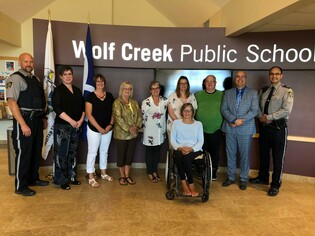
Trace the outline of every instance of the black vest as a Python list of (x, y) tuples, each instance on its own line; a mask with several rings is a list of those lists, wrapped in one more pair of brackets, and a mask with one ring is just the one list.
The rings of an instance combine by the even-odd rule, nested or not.
[(34, 109), (38, 110), (39, 109), (45, 109), (46, 104), (45, 99), (44, 92), (43, 88), (41, 84), (35, 76), (29, 77), (25, 76), (20, 72), (18, 71), (13, 74), (18, 74), (20, 77), (24, 79), (27, 84), (27, 88), (25, 91), (21, 91), (17, 102), (20, 108)]

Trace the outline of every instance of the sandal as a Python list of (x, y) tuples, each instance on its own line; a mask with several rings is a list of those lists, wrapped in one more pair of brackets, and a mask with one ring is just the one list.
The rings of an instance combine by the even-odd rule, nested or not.
[(98, 182), (95, 182), (97, 181), (93, 178), (94, 179), (89, 179), (88, 182), (91, 186), (96, 188), (100, 186)]
[(127, 186), (128, 184), (125, 177), (120, 177), (119, 180), (119, 184), (123, 186)]
[(126, 182), (131, 185), (134, 185), (136, 182), (130, 177), (126, 177)]
[(153, 173), (153, 175), (156, 179), (157, 181), (161, 181), (161, 179), (157, 173)]
[(70, 184), (62, 184), (61, 187), (61, 189), (66, 190), (70, 190), (71, 189), (69, 185)]
[(150, 181), (150, 182), (154, 183), (158, 183), (158, 179), (154, 176), (151, 174), (150, 175), (149, 173), (148, 178)]
[(192, 197), (192, 194), (183, 192), (180, 196), (185, 197)]
[(103, 175), (101, 175), (101, 179), (106, 180), (110, 182), (112, 182), (114, 179), (110, 176), (107, 174)]

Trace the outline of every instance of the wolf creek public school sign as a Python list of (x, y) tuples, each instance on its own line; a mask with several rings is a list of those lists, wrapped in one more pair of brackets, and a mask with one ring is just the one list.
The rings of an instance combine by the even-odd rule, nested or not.
[[(90, 24), (93, 54), (95, 66), (136, 68), (195, 69), (267, 69), (274, 65), (278, 65), (286, 69), (298, 70), (315, 69), (315, 30), (304, 31), (249, 33), (236, 37), (225, 37), (225, 28), (180, 28), (124, 26)], [(53, 38), (56, 64), (83, 65), (84, 60), (85, 42), (87, 30), (87, 24), (52, 21)], [(33, 19), (34, 45), (34, 55), (43, 58), (48, 21)]]

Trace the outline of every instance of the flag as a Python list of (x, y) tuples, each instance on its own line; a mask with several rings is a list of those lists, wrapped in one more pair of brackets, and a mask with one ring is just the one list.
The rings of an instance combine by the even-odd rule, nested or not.
[(53, 39), (51, 27), (51, 22), (49, 21), (48, 25), (48, 29), (46, 39), (45, 53), (44, 70), (44, 81), (43, 85), (46, 99), (47, 103), (47, 122), (48, 124), (47, 129), (44, 130), (44, 140), (42, 151), (42, 158), (47, 159), (48, 154), (53, 144), (54, 129), (54, 125), (55, 113), (52, 107), (52, 95), (55, 85), (54, 86), (55, 78), (55, 71), (53, 43)]
[[(90, 32), (90, 28), (88, 24), (86, 39), (85, 46), (84, 73), (83, 71), (83, 93), (84, 101), (89, 93), (94, 91), (94, 83), (93, 79), (94, 75), (93, 56), (92, 51), (92, 46)], [(82, 126), (82, 136), (83, 142), (87, 140), (86, 134), (87, 130), (87, 118), (86, 116)]]

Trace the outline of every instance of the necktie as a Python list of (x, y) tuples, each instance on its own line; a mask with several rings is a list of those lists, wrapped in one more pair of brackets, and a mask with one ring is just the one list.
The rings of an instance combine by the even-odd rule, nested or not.
[(236, 109), (238, 109), (241, 101), (242, 96), (241, 95), (241, 90), (237, 90), (237, 94), (238, 92), (236, 99)]
[(265, 103), (264, 108), (264, 114), (268, 114), (268, 109), (271, 98), (274, 92), (275, 88), (272, 86), (269, 94)]

